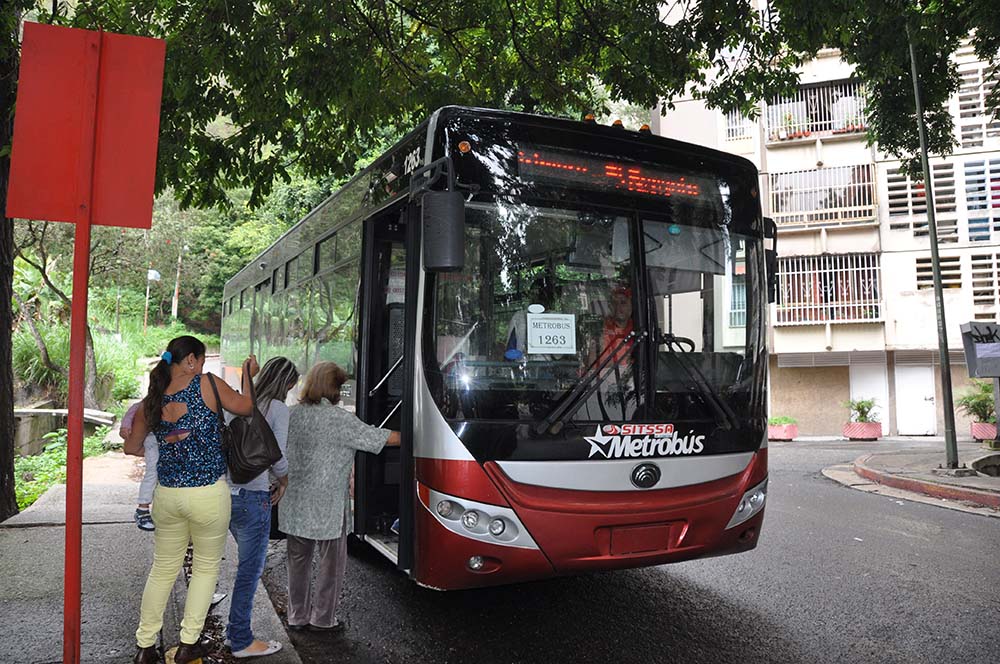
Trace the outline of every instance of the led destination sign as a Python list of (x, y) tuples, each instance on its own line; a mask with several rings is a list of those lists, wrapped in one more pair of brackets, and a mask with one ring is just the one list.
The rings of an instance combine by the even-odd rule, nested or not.
[(636, 163), (613, 161), (588, 155), (522, 146), (518, 153), (519, 173), (524, 180), (555, 183), (592, 189), (625, 191), (654, 196), (670, 197), (677, 196), (692, 198), (701, 197), (704, 193), (698, 178), (653, 168)]

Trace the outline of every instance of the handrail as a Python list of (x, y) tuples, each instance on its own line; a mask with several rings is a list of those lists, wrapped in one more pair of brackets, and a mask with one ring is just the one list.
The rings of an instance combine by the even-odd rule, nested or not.
[(404, 358), (402, 354), (384, 376), (378, 383), (368, 394), (369, 398), (374, 396), (377, 391), (382, 387), (400, 365)]
[(379, 424), (379, 428), (384, 427), (387, 422), (393, 417), (402, 404), (402, 401), (399, 401), (393, 408), (383, 421)]

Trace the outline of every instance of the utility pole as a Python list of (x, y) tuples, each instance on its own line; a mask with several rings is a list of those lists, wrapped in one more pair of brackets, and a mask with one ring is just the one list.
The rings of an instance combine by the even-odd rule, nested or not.
[(176, 320), (178, 316), (179, 294), (182, 260), (182, 256), (184, 252), (189, 250), (188, 245), (183, 245), (183, 247), (179, 249), (176, 274), (174, 294), (172, 300), (171, 313), (172, 319)]
[(953, 469), (958, 468), (958, 456), (951, 376), (942, 281), (940, 268), (933, 188), (928, 156), (925, 121), (923, 112), (916, 57), (909, 20), (906, 20), (905, 27), (908, 41), (917, 118), (928, 222), (937, 320), (939, 353), (940, 359), (946, 453), (946, 468)]

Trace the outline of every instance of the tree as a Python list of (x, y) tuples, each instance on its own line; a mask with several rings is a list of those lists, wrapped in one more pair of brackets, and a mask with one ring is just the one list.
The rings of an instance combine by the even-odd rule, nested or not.
[[(926, 105), (930, 110), (932, 151), (947, 152), (951, 141), (951, 119), (941, 107), (956, 87), (956, 73), (946, 56), (975, 27), (974, 45), (982, 58), (994, 58), (1000, 45), (1000, 24), (993, 0), (926, 1), (904, 0), (772, 0), (760, 12), (752, 0), (659, 1), (559, 0), (349, 0), (265, 0), (244, 3), (225, 0), (84, 0), (54, 5), (59, 23), (164, 38), (167, 52), (157, 177), (158, 192), (173, 186), (183, 207), (228, 205), (227, 189), (246, 188), (251, 208), (262, 203), (276, 178), (288, 182), (295, 167), (310, 176), (343, 176), (355, 169), (359, 157), (391, 127), (409, 127), (440, 105), (457, 103), (570, 114), (599, 108), (594, 83), (601, 84), (612, 101), (624, 100), (650, 108), (693, 90), (712, 106), (754, 114), (757, 101), (787, 91), (797, 82), (796, 66), (824, 46), (839, 47), (872, 94), (869, 138), (893, 155), (915, 154), (917, 144), (901, 20), (913, 26)], [(5, 63), (16, 57), (16, 26), (20, 11), (31, 3), (8, 0), (0, 11), (7, 37)], [(0, 297), (9, 308), (9, 259), (3, 263)], [(12, 81), (6, 79), (0, 119), (10, 118)], [(7, 340), (9, 325), (0, 330), (0, 363)], [(8, 403), (0, 400), (0, 421), (7, 427)]]

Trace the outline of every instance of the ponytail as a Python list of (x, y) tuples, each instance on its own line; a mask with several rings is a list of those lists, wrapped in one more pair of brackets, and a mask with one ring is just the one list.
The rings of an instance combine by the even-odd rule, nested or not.
[(164, 394), (171, 380), (171, 372), (170, 365), (180, 361), (192, 354), (199, 358), (204, 356), (206, 349), (204, 343), (189, 334), (172, 339), (160, 359), (150, 372), (149, 388), (143, 406), (147, 429), (152, 432), (159, 426), (161, 419)]
[(161, 359), (150, 372), (149, 387), (144, 403), (144, 413), (147, 429), (152, 432), (159, 425), (162, 412), (162, 401), (165, 391), (171, 380), (171, 374), (169, 366), (165, 360)]

